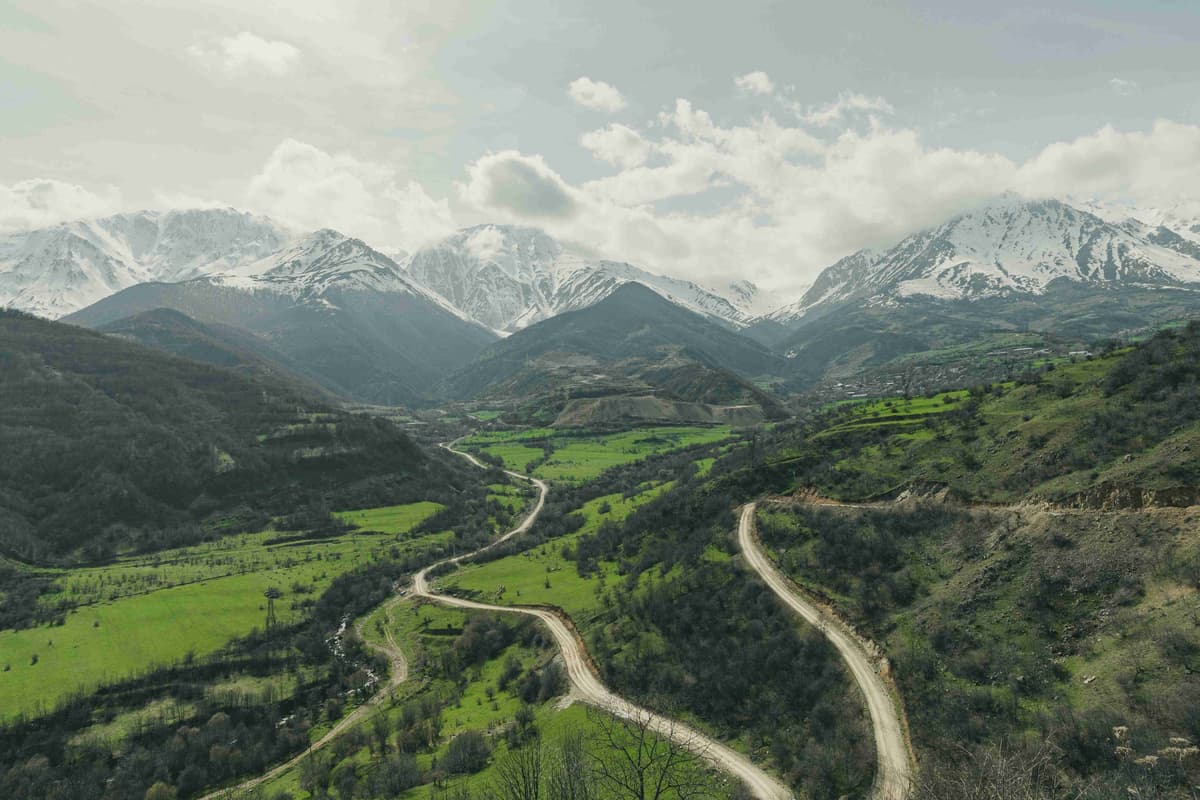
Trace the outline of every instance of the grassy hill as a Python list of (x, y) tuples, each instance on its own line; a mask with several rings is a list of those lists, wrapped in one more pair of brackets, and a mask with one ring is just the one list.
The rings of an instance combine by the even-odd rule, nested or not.
[(908, 400), (898, 398), (840, 405), (818, 415), (801, 433), (780, 440), (764, 466), (791, 474), (795, 481), (839, 498), (860, 499), (882, 495), (917, 481), (945, 485), (964, 498), (993, 502), (1007, 502), (1033, 497), (1086, 505), (1139, 505), (1150, 501), (1175, 505), (1190, 500), (1200, 481), (1200, 379), (1200, 323), (1163, 332), (1141, 345), (1023, 373), (1013, 381)]
[[(885, 647), (905, 701), (922, 771), (921, 800), (961, 798), (964, 789), (1039, 799), (1134, 797), (1189, 798), (1200, 773), (1195, 743), (1200, 741), (1200, 634), (1200, 551), (1195, 506), (1200, 495), (1200, 323), (1161, 333), (1141, 345), (1028, 373), (1009, 383), (909, 399), (897, 398), (839, 404), (766, 444), (759, 464), (729, 478), (733, 483), (762, 481), (788, 496), (760, 507), (760, 533), (783, 569)], [(814, 494), (854, 502), (853, 507), (814, 499)]]

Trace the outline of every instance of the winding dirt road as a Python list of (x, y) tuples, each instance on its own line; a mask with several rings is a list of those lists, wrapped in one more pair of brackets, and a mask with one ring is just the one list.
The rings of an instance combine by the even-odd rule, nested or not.
[(742, 507), (738, 530), (739, 543), (746, 560), (780, 599), (810, 624), (818, 628), (835, 647), (847, 665), (864, 695), (873, 726), (877, 757), (877, 770), (871, 796), (879, 800), (904, 800), (909, 794), (913, 771), (903, 730), (892, 695), (876, 670), (872, 659), (854, 636), (843, 628), (841, 623), (804, 598), (762, 550), (757, 540), (755, 520), (756, 503), (750, 503)]
[[(565, 620), (553, 612), (539, 608), (491, 605), (440, 594), (431, 586), (428, 576), (430, 571), (447, 563), (458, 563), (473, 553), (444, 560), (424, 569), (413, 578), (414, 594), (447, 606), (501, 613), (517, 613), (537, 618), (549, 629), (563, 655), (569, 680), (575, 695), (584, 702), (619, 717), (647, 722), (651, 730), (685, 747), (742, 782), (761, 800), (792, 800), (794, 795), (788, 788), (753, 763), (744, 755), (681, 723), (651, 712), (614, 694), (605, 687), (593, 671), (582, 642)], [(519, 526), (475, 553), (483, 552), (529, 529), (543, 509), (548, 488), (544, 481), (507, 470), (507, 475), (533, 483), (539, 490), (538, 501)], [(454, 449), (455, 442), (441, 445), (480, 467), (486, 466), (471, 455)]]

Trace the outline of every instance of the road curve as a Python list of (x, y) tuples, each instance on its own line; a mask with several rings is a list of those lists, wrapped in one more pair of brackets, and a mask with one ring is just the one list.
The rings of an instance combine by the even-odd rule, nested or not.
[[(541, 608), (491, 605), (436, 593), (429, 582), (428, 572), (447, 563), (457, 563), (473, 553), (446, 559), (417, 573), (413, 580), (414, 594), (447, 606), (501, 613), (516, 613), (537, 618), (549, 629), (563, 655), (569, 680), (576, 695), (584, 702), (619, 717), (646, 721), (651, 729), (687, 748), (745, 784), (759, 800), (793, 800), (794, 793), (743, 755), (690, 727), (642, 708), (614, 694), (605, 687), (593, 671), (580, 639), (559, 615)], [(476, 553), (484, 551), (529, 529), (543, 508), (548, 488), (544, 481), (507, 470), (508, 475), (533, 483), (540, 490), (536, 504), (517, 527)], [(448, 450), (466, 458), (479, 467), (486, 466), (471, 455), (454, 449), (453, 442), (440, 445)]]
[[(271, 780), (294, 767), (310, 754), (327, 746), (347, 730), (362, 722), (400, 684), (407, 680), (408, 674), (407, 660), (394, 638), (389, 625), (385, 629), (385, 642), (378, 645), (363, 638), (364, 643), (373, 650), (386, 654), (391, 662), (388, 681), (366, 702), (341, 719), (325, 734), (301, 753), (258, 776), (235, 786), (224, 788), (205, 795), (199, 800), (230, 800)], [(396, 595), (382, 607), (390, 624), (392, 608), (403, 598)], [(361, 638), (363, 619), (356, 627)]]
[(739, 543), (746, 560), (778, 597), (805, 620), (819, 629), (838, 651), (849, 668), (864, 695), (873, 726), (877, 757), (877, 770), (871, 796), (877, 800), (904, 800), (908, 797), (913, 776), (913, 768), (896, 706), (886, 684), (876, 671), (873, 661), (854, 636), (845, 630), (840, 622), (805, 599), (763, 551), (757, 541), (755, 521), (756, 503), (749, 503), (741, 509), (738, 530)]

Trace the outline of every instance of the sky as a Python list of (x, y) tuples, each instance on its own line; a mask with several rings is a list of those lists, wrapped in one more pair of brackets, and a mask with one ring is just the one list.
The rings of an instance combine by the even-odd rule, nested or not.
[(271, 216), (300, 229), (334, 227), (388, 252), (411, 251), (459, 227), (492, 221), (537, 226), (585, 251), (715, 286), (747, 278), (776, 300), (788, 299), (836, 259), (863, 247), (882, 247), (1000, 194), (1114, 199), (1139, 205), (1196, 207), (1200, 194), (1200, 6), (1194, 0), (956, 1), (714, 2), (386, 0), (140, 0), (84, 4), (59, 0), (5, 0), (0, 5), (0, 230), (18, 230), (126, 210), (228, 205)]

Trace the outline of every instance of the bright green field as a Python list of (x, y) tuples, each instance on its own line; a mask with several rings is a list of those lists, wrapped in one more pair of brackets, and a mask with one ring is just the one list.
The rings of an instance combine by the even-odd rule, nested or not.
[[(315, 600), (336, 576), (374, 560), (434, 546), (451, 538), (449, 531), (398, 543), (393, 534), (375, 535), (349, 534), (326, 541), (266, 544), (277, 532), (232, 537), (210, 544), (121, 561), (109, 566), (70, 571), (57, 578), (64, 589), (58, 599), (80, 605), (66, 613), (64, 625), (0, 631), (0, 671), (0, 698), (0, 719), (47, 710), (70, 694), (129, 677), (147, 669), (216, 651), (232, 639), (265, 625), (264, 590), (274, 585), (284, 593), (275, 608), (282, 623), (301, 618), (305, 602)], [(441, 507), (424, 502), (411, 513), (384, 509), (394, 520), (406, 515), (412, 526)]]
[(501, 443), (480, 448), (485, 452), (502, 460), (507, 468), (523, 473), (529, 463), (538, 464), (544, 459), (544, 451), (540, 448), (532, 447), (518, 443)]
[[(704, 427), (664, 426), (634, 429), (617, 433), (583, 435), (562, 433), (553, 429), (545, 429), (477, 434), (464, 440), (464, 447), (478, 448), (503, 460), (508, 468), (521, 471), (530, 463), (536, 464), (533, 474), (547, 480), (562, 482), (583, 482), (597, 477), (606, 469), (635, 462), (650, 456), (694, 445), (718, 442), (730, 437), (732, 430), (729, 426)], [(553, 451), (547, 459), (542, 445), (545, 441)]]
[(405, 533), (427, 518), (444, 509), (441, 504), (430, 502), (416, 503), (350, 511), (335, 512), (334, 515), (357, 526), (360, 530), (393, 534)]
[[(647, 488), (636, 496), (626, 499), (620, 494), (607, 495), (588, 502), (577, 513), (584, 515), (585, 523), (577, 532), (549, 542), (537, 549), (516, 554), (481, 565), (465, 567), (444, 579), (447, 588), (478, 592), (486, 601), (504, 605), (540, 604), (558, 606), (580, 623), (599, 607), (598, 589), (616, 575), (616, 564), (600, 562), (600, 576), (584, 578), (579, 575), (574, 563), (564, 558), (562, 552), (564, 547), (572, 548), (579, 536), (592, 533), (606, 521), (619, 522), (639, 507), (672, 488), (672, 482)], [(599, 511), (607, 503), (611, 510), (603, 514)]]

